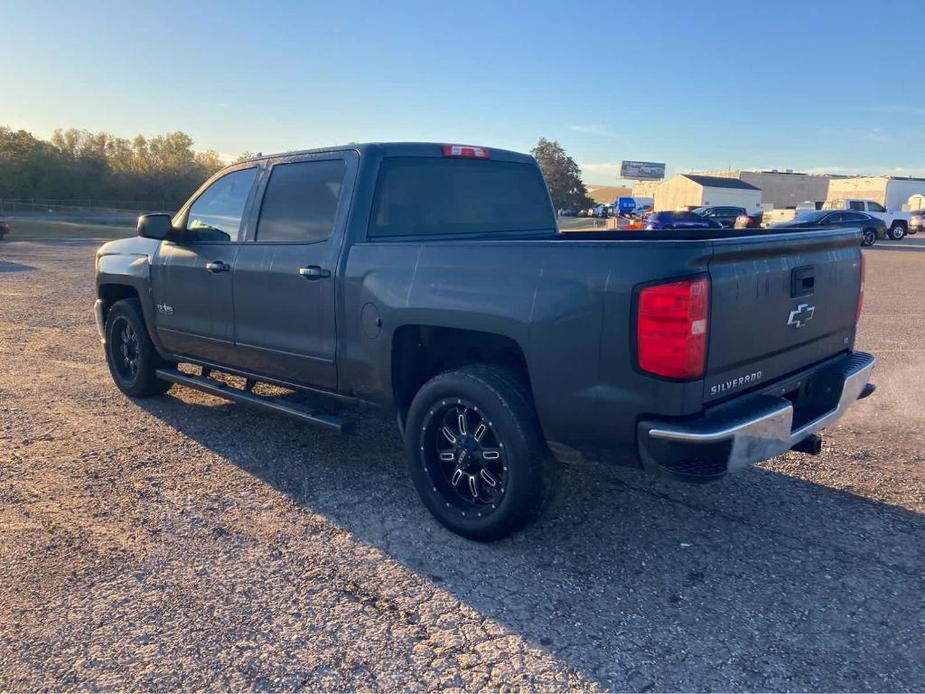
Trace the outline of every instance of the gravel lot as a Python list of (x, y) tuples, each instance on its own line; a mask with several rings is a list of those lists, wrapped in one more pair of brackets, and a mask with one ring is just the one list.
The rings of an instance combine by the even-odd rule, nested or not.
[(393, 423), (373, 412), (362, 413), (358, 434), (343, 438), (176, 387), (165, 398), (135, 402), (125, 399), (110, 382), (91, 316), (93, 242), (0, 243), (0, 627), (0, 689), (365, 689), (924, 690), (925, 678), (925, 237), (878, 244), (868, 254), (867, 302), (858, 346), (878, 354), (877, 390), (828, 434), (824, 454), (815, 458), (791, 454), (714, 485), (689, 486), (599, 465), (568, 467), (563, 487), (543, 520), (512, 539), (484, 547), (453, 536), (430, 519), (408, 482)]

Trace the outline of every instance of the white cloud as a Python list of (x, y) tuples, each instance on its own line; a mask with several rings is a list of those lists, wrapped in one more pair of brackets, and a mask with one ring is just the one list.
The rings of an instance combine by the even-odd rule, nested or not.
[(613, 176), (618, 176), (621, 164), (620, 162), (605, 162), (603, 163), (580, 163), (579, 166), (581, 169), (583, 175), (592, 174), (600, 175), (601, 174), (609, 174)]
[(616, 138), (621, 136), (611, 130), (606, 124), (597, 123), (593, 124), (578, 124), (568, 126), (570, 130), (583, 134), (596, 136), (599, 137)]
[(868, 111), (880, 113), (890, 113), (914, 115), (925, 115), (925, 107), (915, 106), (904, 104), (885, 104), (883, 105), (876, 105), (869, 107)]

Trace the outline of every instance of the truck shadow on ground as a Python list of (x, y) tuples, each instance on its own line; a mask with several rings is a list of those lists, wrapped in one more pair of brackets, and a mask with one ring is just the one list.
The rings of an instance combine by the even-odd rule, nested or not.
[[(538, 522), (510, 539), (485, 545), (463, 540), (440, 527), (422, 507), (408, 479), (394, 423), (375, 413), (358, 412), (358, 433), (344, 437), (239, 406), (195, 404), (171, 396), (137, 403), (155, 416), (401, 564), (608, 689), (896, 690), (922, 687), (921, 618), (924, 516), (759, 468), (711, 485), (691, 486), (602, 465), (566, 466), (557, 496)], [(259, 431), (259, 436), (240, 436), (246, 430)]]

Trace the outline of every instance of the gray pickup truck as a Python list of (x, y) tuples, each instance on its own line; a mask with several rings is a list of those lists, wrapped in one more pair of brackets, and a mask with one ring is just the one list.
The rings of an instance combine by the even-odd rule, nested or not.
[[(352, 145), (259, 158), (228, 167), (208, 180), (174, 216), (152, 214), (139, 218), (138, 237), (105, 243), (97, 252), (95, 314), (112, 378), (129, 397), (158, 396), (175, 383), (342, 431), (351, 425), (336, 409), (300, 404), (299, 391), (325, 395), (321, 402), (373, 402), (396, 412), (412, 480), (425, 504), (441, 523), (469, 538), (487, 540), (511, 534), (536, 514), (556, 476), (557, 461), (608, 460), (694, 481), (711, 480), (792, 449), (817, 454), (821, 443), (817, 432), (837, 420), (856, 399), (870, 395), (874, 357), (853, 349), (863, 296), (863, 261), (856, 230), (802, 230), (786, 233), (719, 229), (574, 234), (560, 233), (543, 176), (531, 156), (473, 146), (408, 143)], [(258, 381), (288, 388), (294, 395), (268, 397)]]

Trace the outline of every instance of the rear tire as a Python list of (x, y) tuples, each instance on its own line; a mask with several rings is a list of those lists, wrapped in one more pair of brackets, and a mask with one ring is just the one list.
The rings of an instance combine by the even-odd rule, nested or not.
[(877, 239), (877, 232), (873, 229), (864, 229), (862, 232), (862, 246), (866, 246), (869, 247), (874, 245)]
[(901, 240), (906, 234), (906, 227), (900, 223), (896, 221), (890, 228), (889, 233), (888, 231), (889, 237), (893, 240)]
[(161, 395), (171, 387), (171, 383), (158, 379), (155, 374), (157, 369), (169, 365), (157, 352), (148, 333), (139, 301), (135, 299), (125, 299), (116, 302), (108, 312), (105, 324), (106, 343), (105, 349), (108, 366), (114, 382), (123, 393), (131, 397), (145, 397)]
[(442, 524), (457, 534), (478, 541), (496, 540), (512, 534), (534, 518), (544, 503), (544, 466), (551, 461), (541, 440), (540, 429), (527, 385), (511, 371), (491, 365), (471, 365), (435, 376), (418, 391), (410, 407), (405, 428), (405, 446), (410, 475), (423, 503)]

